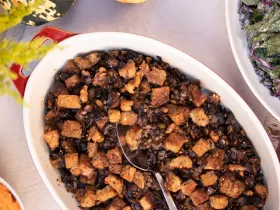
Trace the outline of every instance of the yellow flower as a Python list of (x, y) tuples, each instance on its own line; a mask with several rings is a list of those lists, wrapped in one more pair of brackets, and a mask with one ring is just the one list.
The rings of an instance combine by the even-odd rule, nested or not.
[(146, 1), (147, 0), (117, 0), (118, 2), (127, 3), (136, 3), (134, 4), (138, 3), (142, 3)]

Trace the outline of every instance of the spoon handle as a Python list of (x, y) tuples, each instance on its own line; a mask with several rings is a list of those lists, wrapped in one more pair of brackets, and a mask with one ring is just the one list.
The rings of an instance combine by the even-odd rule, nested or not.
[(154, 174), (159, 184), (162, 191), (164, 197), (169, 208), (169, 210), (177, 210), (177, 208), (171, 195), (169, 191), (167, 190), (166, 189), (164, 185), (164, 181), (160, 173), (155, 172)]

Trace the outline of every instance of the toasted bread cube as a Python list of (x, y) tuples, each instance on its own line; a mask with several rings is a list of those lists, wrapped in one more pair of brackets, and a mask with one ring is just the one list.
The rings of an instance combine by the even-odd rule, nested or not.
[(268, 195), (268, 191), (267, 187), (261, 184), (256, 184), (255, 189), (254, 187), (256, 194), (258, 194), (262, 199), (266, 199), (267, 195)]
[(65, 152), (68, 153), (73, 153), (77, 152), (77, 149), (76, 144), (73, 140), (67, 139), (66, 139), (62, 141), (61, 145)]
[(104, 86), (107, 82), (108, 78), (107, 77), (107, 73), (105, 72), (103, 72), (99, 70), (99, 72), (94, 75), (96, 76), (94, 76), (92, 84), (95, 86), (102, 86), (100, 87)]
[(80, 79), (75, 73), (74, 75), (70, 77), (65, 80), (65, 84), (68, 89), (72, 88), (76, 86), (80, 83)]
[(220, 195), (214, 195), (210, 197), (210, 204), (212, 208), (217, 209), (225, 209), (228, 205), (228, 198), (226, 196)]
[(95, 206), (97, 201), (97, 198), (94, 192), (90, 190), (86, 190), (86, 191), (85, 195), (81, 198), (81, 206), (84, 208), (89, 208)]
[(91, 64), (93, 67), (95, 65), (100, 61), (101, 57), (101, 53), (97, 52), (93, 52), (95, 53), (92, 53), (85, 57)]
[(203, 94), (197, 85), (190, 85), (188, 88), (189, 91), (191, 95), (191, 99), (193, 103), (194, 103), (196, 107), (199, 107), (206, 101), (207, 97), (204, 93)]
[(99, 129), (102, 130), (107, 123), (108, 121), (108, 117), (105, 116), (97, 120), (95, 120), (95, 121)]
[(130, 150), (133, 151), (133, 150), (137, 150), (140, 143), (140, 141), (139, 141), (141, 138), (142, 137), (142, 133), (143, 129), (139, 128), (141, 127), (135, 126), (131, 128), (130, 128), (126, 134), (125, 138), (126, 142), (127, 146), (128, 145)]
[(167, 104), (168, 114), (169, 116), (176, 125), (179, 126), (185, 122), (185, 117), (186, 119), (185, 112), (185, 108), (175, 105), (171, 104), (169, 104), (168, 106)]
[(136, 171), (133, 182), (134, 182), (139, 188), (144, 189), (145, 185), (145, 178), (142, 172), (138, 171)]
[(126, 84), (128, 85), (125, 85), (125, 90), (128, 90), (126, 91), (132, 94), (134, 94), (134, 89), (139, 87), (141, 83), (143, 77), (143, 73), (142, 71), (138, 71), (136, 74), (135, 78), (131, 80)]
[(168, 134), (172, 133), (176, 127), (177, 127), (175, 123), (173, 123), (169, 125), (166, 130), (165, 133)]
[(57, 115), (56, 111), (53, 109), (51, 110), (45, 115), (44, 119), (47, 120), (47, 121), (52, 119), (56, 117)]
[(132, 107), (134, 103), (132, 100), (128, 100), (122, 99), (120, 102), (120, 109), (123, 111), (131, 111), (132, 109)]
[(105, 153), (99, 152), (95, 155), (97, 156), (94, 156), (92, 160), (92, 164), (95, 168), (100, 169), (108, 168), (109, 166), (109, 162), (107, 158)]
[(71, 169), (73, 167), (78, 166), (79, 160), (78, 153), (67, 153), (69, 154), (65, 154), (65, 164), (67, 169)]
[(182, 156), (178, 156), (178, 157), (171, 160), (170, 164), (170, 168), (174, 169), (175, 168), (181, 169), (184, 168), (192, 168), (192, 160), (188, 157), (190, 156), (184, 155), (180, 155)]
[(50, 158), (50, 161), (53, 167), (57, 169), (62, 168), (66, 167), (65, 166), (64, 161), (62, 157), (57, 157), (59, 158)]
[(192, 148), (192, 149), (196, 154), (198, 157), (202, 157), (206, 152), (214, 148), (214, 144), (209, 140), (201, 139), (200, 140), (196, 142), (196, 143)]
[(251, 205), (245, 205), (247, 206), (243, 206), (242, 205), (241, 210), (257, 210), (257, 208), (255, 206)]
[(147, 81), (143, 81), (142, 83), (141, 81), (140, 88), (140, 94), (143, 95), (148, 94), (151, 90), (151, 86), (149, 82)]
[(122, 112), (121, 115), (120, 124), (125, 125), (131, 126), (132, 125), (136, 123), (138, 118), (138, 115), (132, 111), (127, 111), (129, 112)]
[(152, 106), (157, 107), (158, 107), (168, 102), (169, 98), (170, 88), (168, 87), (161, 87), (159, 88), (154, 88), (152, 89), (151, 98), (152, 101), (151, 102)]
[(205, 114), (204, 110), (200, 108), (198, 108), (191, 110), (190, 115), (190, 116), (193, 122), (199, 126), (205, 126), (209, 123), (209, 119), (207, 115)]
[(96, 126), (93, 126), (89, 129), (88, 134), (88, 141), (91, 140), (92, 140), (97, 143), (103, 142), (104, 141), (104, 137), (102, 133), (100, 132)]
[(167, 150), (171, 151), (175, 153), (178, 153), (183, 145), (185, 143), (189, 141), (183, 136), (176, 132), (173, 132), (170, 134), (169, 135), (164, 142), (163, 146), (165, 150)]
[(56, 149), (59, 145), (59, 135), (57, 130), (52, 130), (54, 131), (50, 131), (44, 134), (44, 137), (43, 137), (45, 141), (46, 141), (50, 148), (52, 150)]
[(120, 197), (124, 196), (122, 195), (123, 187), (123, 180), (115, 175), (110, 174), (110, 175), (105, 178), (105, 184), (107, 184), (117, 192)]
[(76, 121), (72, 121), (68, 120), (63, 123), (62, 130), (61, 134), (64, 136), (72, 138), (76, 138), (80, 139), (81, 138), (82, 130), (80, 123)]
[(181, 188), (182, 193), (188, 196), (190, 196), (192, 192), (196, 189), (197, 183), (191, 179), (188, 180), (182, 183)]
[(87, 69), (91, 68), (92, 66), (92, 64), (88, 61), (90, 60), (77, 56), (78, 57), (74, 58), (74, 61), (76, 65), (80, 70)]
[(121, 118), (121, 114), (119, 110), (112, 109), (108, 111), (108, 112), (109, 121), (112, 123), (117, 123), (119, 122)]
[(136, 75), (136, 71), (135, 62), (132, 60), (128, 60), (128, 62), (124, 67), (119, 70), (119, 72), (120, 76), (126, 79), (133, 79)]
[(88, 86), (84, 85), (82, 89), (80, 91), (80, 100), (84, 103), (88, 102)]
[(166, 178), (165, 183), (166, 189), (172, 192), (176, 192), (180, 190), (181, 188), (181, 179), (173, 173), (171, 172), (169, 172)]
[(97, 190), (96, 195), (97, 200), (101, 202), (104, 202), (117, 196), (117, 192), (112, 188), (110, 186), (106, 186), (106, 187), (100, 190)]
[(105, 108), (104, 107), (104, 105), (102, 101), (98, 99), (96, 100), (95, 101), (96, 105), (101, 109)]
[(190, 196), (191, 199), (194, 205), (197, 206), (203, 203), (209, 199), (208, 194), (202, 189), (198, 189), (193, 192), (192, 193)]
[(80, 175), (80, 179), (79, 179), (82, 184), (94, 185), (93, 184), (95, 183), (96, 179), (96, 173), (92, 173), (92, 176), (88, 176)]
[(222, 176), (219, 181), (219, 186), (220, 192), (221, 192), (225, 194), (230, 197), (234, 198), (235, 199), (239, 197), (239, 195), (240, 195), (244, 192), (245, 188), (245, 187), (244, 183), (238, 180), (237, 180), (235, 176), (231, 174), (226, 174)]
[[(58, 81), (54, 81), (54, 85), (53, 83), (50, 93), (51, 91), (55, 97), (58, 97), (60, 95), (68, 95), (69, 93), (65, 85), (64, 84), (64, 83)], [(52, 102), (48, 102), (48, 106), (50, 109), (49, 104), (50, 103)]]
[(127, 206), (122, 209), (123, 210), (132, 210), (132, 208), (128, 206)]
[(233, 171), (246, 171), (247, 169), (247, 168), (241, 165), (235, 164), (229, 164), (228, 169), (228, 170)]
[(126, 204), (121, 198), (117, 197), (115, 198), (114, 198), (110, 205), (109, 204), (108, 210), (122, 210), (126, 205)]
[(150, 191), (146, 193), (139, 201), (140, 204), (143, 210), (152, 210), (154, 207), (154, 197), (153, 193), (151, 193)]
[(82, 188), (81, 188), (77, 189), (77, 191), (75, 193), (75, 197), (80, 203), (82, 198), (85, 194), (86, 192), (86, 190)]
[(79, 73), (80, 72), (79, 68), (75, 65), (75, 63), (73, 59), (70, 60), (69, 59), (65, 65), (64, 64), (63, 71), (66, 72), (71, 73), (71, 74), (75, 73)]
[(121, 164), (122, 162), (122, 155), (121, 151), (117, 148), (113, 148), (115, 149), (108, 150), (107, 154), (106, 155), (107, 159), (108, 157), (109, 163), (114, 165), (117, 164)]
[(145, 72), (145, 75), (149, 83), (150, 82), (152, 84), (162, 86), (164, 83), (166, 79), (166, 72), (163, 70), (161, 70), (155, 67), (154, 68), (153, 66), (152, 71)]
[(216, 104), (218, 104), (220, 101), (220, 96), (218, 94), (214, 93), (208, 97), (208, 99), (209, 103)]
[(70, 173), (74, 175), (75, 176), (80, 176), (81, 174), (81, 170), (78, 165), (76, 166), (75, 166), (70, 169)]
[(87, 147), (88, 155), (91, 159), (92, 158), (97, 154), (98, 148), (98, 144), (96, 143), (88, 142)]
[(206, 173), (201, 175), (201, 180), (204, 186), (207, 186), (205, 187), (210, 186), (216, 184), (216, 183), (218, 179), (219, 178), (215, 175), (214, 171), (207, 171)]
[(223, 168), (224, 162), (224, 157), (225, 151), (221, 149), (219, 149), (213, 153), (206, 158), (205, 160), (205, 164), (204, 169), (209, 170), (221, 170)]
[(149, 64), (147, 64), (144, 60), (141, 65), (139, 67), (141, 71), (145, 74), (145, 73), (150, 72), (150, 69)]
[(118, 165), (110, 165), (109, 168), (109, 172), (115, 174), (120, 174), (122, 170), (122, 165), (120, 164), (116, 164)]
[(71, 109), (79, 109), (83, 106), (81, 106), (81, 102), (79, 96), (75, 95), (59, 95), (57, 100), (57, 104), (59, 107)]
[(81, 175), (88, 177), (92, 177), (94, 173), (94, 169), (91, 163), (91, 162), (90, 158), (86, 155), (85, 154), (81, 154), (79, 163), (79, 167), (81, 171)]
[(210, 134), (210, 138), (214, 141), (212, 142), (216, 142), (214, 143), (218, 142), (219, 138), (218, 134), (217, 134), (213, 131), (211, 129), (209, 136)]
[(127, 166), (124, 166), (120, 174), (121, 177), (129, 182), (133, 182), (136, 171), (137, 170), (133, 167), (129, 165), (125, 165)]

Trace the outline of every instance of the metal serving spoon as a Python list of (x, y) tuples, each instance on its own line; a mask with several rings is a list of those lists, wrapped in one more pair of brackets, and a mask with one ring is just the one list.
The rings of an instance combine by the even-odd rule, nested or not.
[(148, 168), (148, 158), (147, 153), (146, 153), (142, 150), (130, 151), (130, 149), (126, 146), (122, 146), (121, 142), (121, 138), (125, 138), (125, 136), (127, 132), (131, 127), (116, 124), (116, 130), (119, 143), (123, 154), (129, 163), (135, 167), (136, 168), (140, 170), (153, 173), (157, 180), (159, 184), (164, 197), (168, 206), (170, 210), (177, 210), (177, 208), (170, 193), (166, 189), (164, 185), (164, 181), (160, 173), (152, 170)]

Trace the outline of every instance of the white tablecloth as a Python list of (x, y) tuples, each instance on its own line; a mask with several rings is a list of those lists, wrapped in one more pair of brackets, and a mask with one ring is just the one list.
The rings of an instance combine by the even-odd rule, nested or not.
[[(231, 85), (249, 105), (263, 124), (267, 112), (250, 90), (243, 79), (236, 64), (230, 47), (226, 29), (224, 5), (224, 0), (202, 0), (198, 1), (186, 0), (149, 0), (145, 3), (140, 5), (128, 5), (115, 2), (115, 0), (77, 0), (77, 2), (64, 17), (49, 24), (69, 31), (79, 33), (103, 31), (118, 31), (134, 33), (153, 38), (173, 46), (185, 52), (201, 61), (215, 71)], [(27, 210), (55, 210), (60, 209), (53, 198), (52, 198), (37, 172), (28, 150), (24, 133), (22, 117), (22, 107), (7, 97), (0, 97), (0, 104), (1, 109), (0, 126), (0, 176), (7, 180), (17, 191)], [(27, 27), (22, 25), (5, 34), (10, 38), (13, 37), (24, 40), (30, 40), (33, 36), (41, 27)]]

